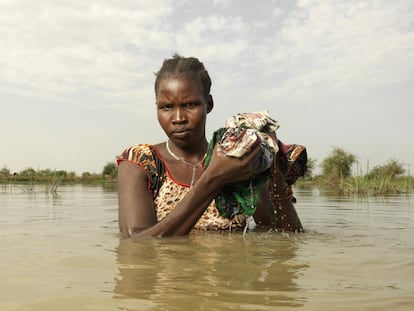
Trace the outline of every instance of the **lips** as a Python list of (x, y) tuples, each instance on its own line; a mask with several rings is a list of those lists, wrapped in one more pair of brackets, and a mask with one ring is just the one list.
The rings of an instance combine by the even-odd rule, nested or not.
[(172, 135), (176, 137), (183, 137), (189, 135), (189, 134), (191, 131), (190, 129), (184, 128), (179, 128), (181, 129), (177, 129), (172, 131)]
[(191, 130), (187, 128), (177, 128), (175, 129), (171, 132), (175, 134), (176, 133), (180, 134), (181, 133), (188, 132)]

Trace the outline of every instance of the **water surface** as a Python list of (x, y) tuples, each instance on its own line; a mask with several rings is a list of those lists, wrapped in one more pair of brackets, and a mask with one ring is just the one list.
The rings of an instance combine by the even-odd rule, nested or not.
[(0, 185), (0, 310), (270, 310), (406, 310), (414, 310), (414, 198), (411, 194), (388, 197), (346, 198), (322, 194), (316, 189), (295, 189), (298, 211), (306, 230), (306, 234), (285, 234), (273, 232), (250, 232), (244, 237), (239, 234), (199, 233), (183, 238), (124, 240), (118, 238), (116, 189), (99, 186), (59, 186), (57, 194), (51, 194), (45, 186)]

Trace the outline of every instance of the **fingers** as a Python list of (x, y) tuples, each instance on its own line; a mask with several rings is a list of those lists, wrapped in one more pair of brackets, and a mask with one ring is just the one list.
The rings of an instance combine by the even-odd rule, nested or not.
[(261, 172), (261, 166), (259, 156), (261, 152), (261, 148), (260, 144), (254, 147), (249, 153), (244, 156), (240, 158), (230, 156), (226, 156), (223, 150), (216, 144), (214, 152), (214, 158), (211, 163), (213, 165), (212, 169), (218, 169), (223, 177), (226, 176), (226, 180), (235, 181), (240, 180), (244, 180), (248, 179), (257, 174)]
[(260, 144), (256, 144), (258, 145), (254, 147), (250, 152), (250, 153), (247, 154), (246, 157), (251, 159), (256, 158), (257, 158), (261, 151), (261, 147)]
[(240, 159), (244, 168), (248, 170), (248, 175), (249, 173), (250, 177), (255, 175), (259, 173), (261, 170), (261, 165), (260, 161), (259, 156), (261, 152), (261, 146), (257, 145), (254, 149), (244, 157)]

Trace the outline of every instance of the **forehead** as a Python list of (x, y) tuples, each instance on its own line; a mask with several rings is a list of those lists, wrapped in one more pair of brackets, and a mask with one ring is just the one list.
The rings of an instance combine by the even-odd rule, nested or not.
[(157, 92), (157, 96), (166, 93), (188, 93), (200, 95), (202, 94), (202, 90), (201, 85), (198, 81), (189, 77), (185, 75), (179, 74), (181, 75), (171, 75), (163, 77), (160, 81)]

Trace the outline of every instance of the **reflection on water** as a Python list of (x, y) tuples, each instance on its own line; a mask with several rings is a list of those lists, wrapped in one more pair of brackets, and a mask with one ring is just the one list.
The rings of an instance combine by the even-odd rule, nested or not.
[(252, 233), (243, 238), (240, 234), (231, 235), (200, 233), (187, 238), (161, 239), (148, 239), (141, 241), (121, 240), (117, 248), (117, 260), (119, 268), (119, 278), (114, 291), (119, 298), (134, 298), (149, 301), (166, 309), (171, 306), (181, 306), (181, 310), (217, 309), (252, 310), (267, 310), (269, 306), (300, 306), (304, 302), (290, 294), (298, 290), (295, 282), (301, 269), (306, 269), (306, 265), (296, 265), (291, 262), (297, 248), (295, 240), (275, 233)]
[(49, 193), (44, 186), (0, 185), (0, 310), (254, 310), (390, 310), (414, 310), (414, 198), (411, 194), (386, 197), (339, 197), (326, 194), (321, 195), (317, 189), (296, 189), (297, 209), (306, 230), (306, 234), (284, 234), (272, 232), (250, 232), (244, 237), (237, 233), (227, 234), (196, 232), (189, 237), (161, 239), (120, 240), (118, 236), (116, 189), (99, 186), (85, 186), (79, 185), (59, 186), (57, 194)]

